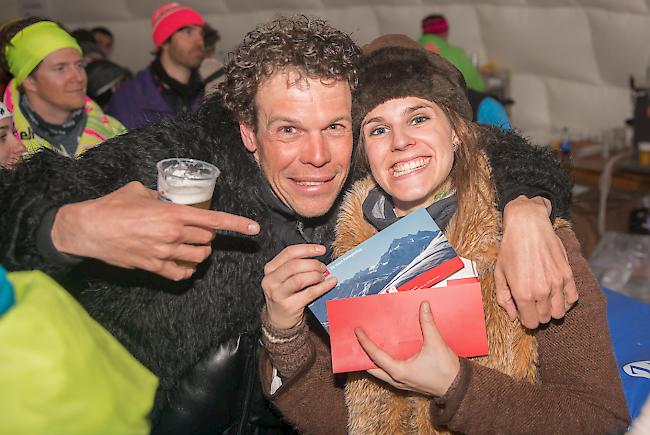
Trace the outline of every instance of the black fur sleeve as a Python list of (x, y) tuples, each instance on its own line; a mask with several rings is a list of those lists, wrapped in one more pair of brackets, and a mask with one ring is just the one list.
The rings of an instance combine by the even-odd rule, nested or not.
[(0, 170), (0, 263), (10, 270), (37, 269), (56, 275), (63, 273), (71, 265), (54, 261), (38, 249), (39, 227), (49, 211), (65, 204), (97, 198), (107, 194), (132, 181), (139, 181), (149, 188), (156, 188), (156, 162), (164, 158), (180, 156), (209, 160), (213, 154), (211, 142), (205, 139), (203, 130), (199, 125), (196, 114), (170, 122), (165, 122), (129, 132), (124, 135), (113, 138), (90, 150), (76, 160), (64, 157), (52, 151), (45, 150), (34, 155), (13, 171)]
[(507, 203), (511, 200), (522, 194), (528, 197), (541, 196), (548, 198), (551, 202), (553, 207), (551, 218), (558, 217), (568, 217), (571, 205), (571, 181), (568, 175), (560, 168), (559, 163), (551, 151), (546, 147), (532, 145), (524, 138), (516, 132), (493, 129), (492, 139), (486, 146), (486, 151), (492, 167), (492, 173), (496, 186), (498, 197), (498, 207), (501, 212)]

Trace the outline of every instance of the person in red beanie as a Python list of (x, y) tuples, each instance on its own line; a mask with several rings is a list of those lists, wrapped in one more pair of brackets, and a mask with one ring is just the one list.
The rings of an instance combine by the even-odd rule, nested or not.
[(195, 9), (175, 3), (166, 3), (155, 9), (151, 17), (152, 37), (155, 48), (155, 58), (149, 66), (139, 72), (113, 95), (107, 107), (107, 112), (118, 119), (129, 129), (143, 125), (174, 117), (181, 112), (193, 111), (198, 107), (203, 96), (204, 85), (198, 73), (198, 69), (204, 56), (203, 28), (205, 21)]

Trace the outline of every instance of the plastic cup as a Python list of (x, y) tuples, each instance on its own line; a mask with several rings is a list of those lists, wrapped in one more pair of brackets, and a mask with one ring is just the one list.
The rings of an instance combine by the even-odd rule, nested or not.
[(184, 158), (173, 158), (162, 160), (157, 163), (158, 175), (158, 193), (159, 199), (177, 204), (188, 205), (203, 209), (209, 209), (213, 194), (216, 181), (220, 173), (219, 169), (209, 163), (199, 160)]
[[(170, 158), (157, 162), (158, 176), (157, 190), (159, 199), (177, 204), (186, 205), (202, 209), (209, 209), (214, 191), (215, 183), (221, 171), (213, 165), (203, 161), (185, 158)], [(179, 266), (189, 268), (196, 268), (196, 263), (184, 261), (175, 261)]]

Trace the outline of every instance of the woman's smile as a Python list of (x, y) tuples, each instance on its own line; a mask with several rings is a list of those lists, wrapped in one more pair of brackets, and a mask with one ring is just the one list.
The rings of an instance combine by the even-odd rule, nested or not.
[(398, 178), (411, 173), (419, 169), (423, 168), (427, 166), (431, 160), (431, 157), (418, 157), (408, 161), (395, 163), (392, 167), (391, 170), (393, 177)]

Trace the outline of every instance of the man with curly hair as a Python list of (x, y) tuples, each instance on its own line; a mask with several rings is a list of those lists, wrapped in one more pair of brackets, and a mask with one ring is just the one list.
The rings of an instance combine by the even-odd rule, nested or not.
[[(359, 50), (349, 36), (320, 20), (300, 16), (275, 20), (250, 31), (226, 68), (226, 79), (219, 92), (206, 101), (196, 113), (131, 132), (89, 152), (82, 160), (74, 161), (44, 152), (34, 158), (8, 178), (0, 174), (0, 202), (7, 207), (0, 216), (0, 226), (9, 230), (0, 233), (0, 261), (10, 269), (39, 268), (56, 275), (94, 317), (108, 329), (161, 380), (152, 415), (153, 433), (269, 433), (288, 430), (279, 423), (261, 393), (256, 371), (259, 336), (259, 315), (264, 300), (260, 287), (265, 264), (287, 245), (300, 245), (310, 256), (325, 262), (340, 195), (349, 179), (352, 146), (351, 91), (356, 85), (356, 66)], [(543, 200), (517, 197), (519, 193), (549, 195), (555, 213), (566, 214), (569, 201), (564, 179), (542, 151), (534, 151), (523, 139), (490, 151), (502, 201), (514, 198), (506, 211), (509, 221), (528, 223), (527, 233), (541, 236), (536, 242), (522, 241), (520, 224), (507, 225), (503, 244), (518, 252), (530, 252), (525, 258), (552, 278), (572, 280), (562, 274), (562, 266), (543, 266), (541, 262), (553, 257), (554, 237)], [(156, 181), (155, 162), (175, 155), (213, 162), (223, 171), (216, 185), (212, 210), (199, 210), (156, 200)], [(564, 314), (566, 304), (535, 304), (534, 292), (519, 303), (519, 314), (533, 324)], [(540, 178), (532, 187), (524, 186), (520, 166), (508, 172), (508, 162), (498, 165), (502, 155), (528, 155), (526, 171), (538, 173), (543, 166), (553, 174)], [(522, 287), (516, 278), (530, 272), (529, 265), (515, 262), (506, 278), (513, 288)], [(196, 269), (178, 265), (177, 260), (200, 263)], [(33, 182), (44, 174), (49, 178), (45, 186)], [(547, 297), (550, 286), (540, 283), (541, 292)], [(575, 302), (569, 290), (568, 304)]]

